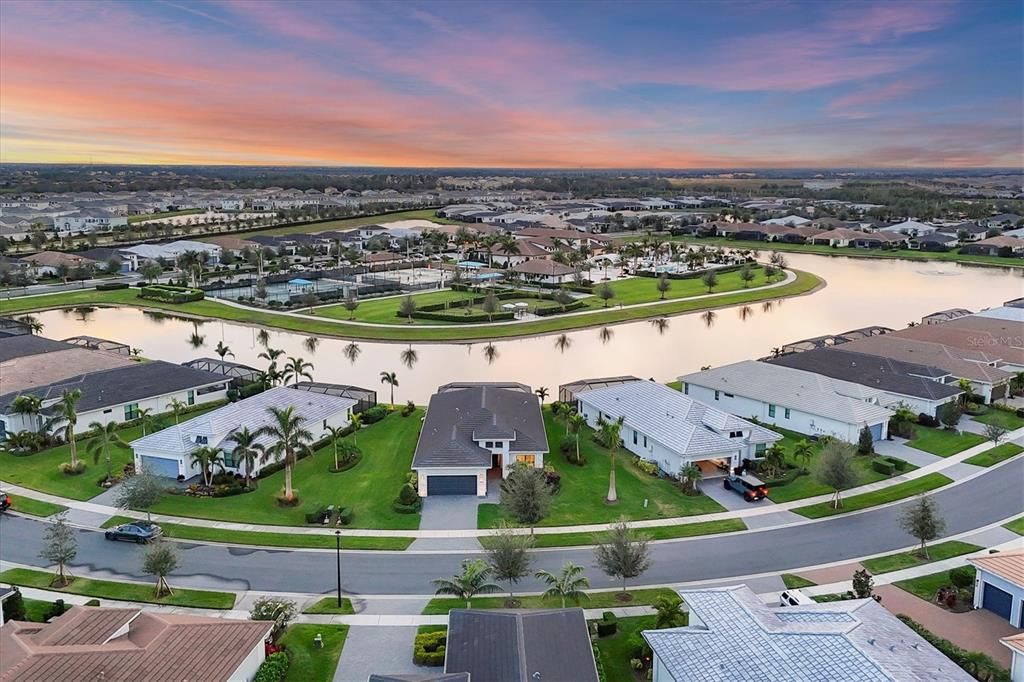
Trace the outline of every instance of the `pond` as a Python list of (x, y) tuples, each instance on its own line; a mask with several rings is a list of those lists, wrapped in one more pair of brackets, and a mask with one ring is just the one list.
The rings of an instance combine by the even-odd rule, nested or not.
[[(612, 326), (606, 339), (597, 328), (567, 333), (570, 344), (562, 351), (555, 346), (556, 335), (494, 342), (497, 354), (490, 362), (484, 352), (486, 343), (413, 344), (419, 358), (411, 370), (399, 361), (406, 344), (358, 342), (361, 353), (353, 364), (343, 356), (344, 340), (321, 338), (312, 352), (306, 345), (305, 335), (270, 330), (270, 345), (314, 363), (314, 379), (376, 388), (381, 399), (389, 398), (379, 379), (382, 370), (398, 373), (396, 400), (425, 403), (439, 384), (461, 380), (515, 380), (537, 387), (546, 386), (554, 397), (558, 384), (581, 378), (630, 374), (665, 382), (706, 365), (715, 366), (768, 355), (773, 348), (795, 340), (872, 325), (900, 328), (932, 312), (957, 306), (976, 310), (1024, 295), (1023, 271), (945, 263), (786, 254), (790, 265), (825, 277), (828, 286), (808, 296), (672, 317), (662, 332), (646, 320)], [(179, 362), (210, 355), (221, 340), (235, 353), (233, 360), (263, 369), (256, 328), (218, 321), (196, 322), (124, 309), (99, 309), (83, 314), (72, 311), (51, 311), (39, 314), (45, 336), (58, 339), (85, 334), (120, 341), (142, 349), (146, 357)], [(193, 347), (192, 335), (202, 336), (203, 346)]]

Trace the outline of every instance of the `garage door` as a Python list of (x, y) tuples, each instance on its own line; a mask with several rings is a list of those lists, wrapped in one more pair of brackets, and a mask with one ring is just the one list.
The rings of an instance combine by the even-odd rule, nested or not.
[(873, 439), (876, 441), (881, 440), (882, 436), (883, 424), (879, 423), (870, 427), (870, 431)]
[(177, 460), (151, 456), (142, 456), (141, 460), (142, 468), (146, 471), (154, 475), (170, 478), (176, 478), (179, 473), (179, 469)]
[(462, 475), (458, 476), (428, 476), (427, 483), (427, 492), (428, 496), (446, 495), (476, 495), (477, 491), (477, 477), (474, 475)]
[(1007, 592), (985, 582), (983, 596), (983, 608), (993, 612), (1005, 619), (1009, 620), (1012, 607), (1012, 596)]

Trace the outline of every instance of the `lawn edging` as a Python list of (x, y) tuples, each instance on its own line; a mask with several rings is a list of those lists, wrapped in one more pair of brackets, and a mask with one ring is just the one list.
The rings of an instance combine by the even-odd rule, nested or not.
[(860, 561), (861, 565), (873, 575), (878, 575), (916, 567), (980, 551), (985, 548), (973, 544), (955, 540), (951, 540), (928, 546), (928, 559), (919, 557), (916, 550), (895, 553)]
[(792, 511), (807, 518), (816, 519), (874, 508), (888, 503), (894, 502), (942, 487), (954, 481), (941, 473), (934, 472), (891, 486), (841, 499), (842, 506), (836, 510), (829, 501), (794, 509)]

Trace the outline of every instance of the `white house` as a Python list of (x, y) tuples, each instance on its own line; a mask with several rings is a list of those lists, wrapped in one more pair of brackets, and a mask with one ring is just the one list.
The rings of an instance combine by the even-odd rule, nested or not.
[(849, 442), (857, 442), (861, 429), (867, 425), (876, 441), (886, 438), (889, 419), (893, 411), (881, 405), (881, 392), (866, 386), (836, 380), (813, 373), (758, 361), (745, 361), (682, 376), (684, 393), (733, 414), (756, 418), (760, 421), (810, 435), (828, 435)]
[(113, 228), (127, 225), (127, 217), (119, 216), (102, 209), (86, 209), (54, 218), (54, 230), (58, 236), (66, 236), (113, 229)]
[(1011, 678), (1011, 682), (1024, 682), (1024, 633), (1002, 638), (1000, 641), (1003, 645), (1010, 649), (1012, 653), (1011, 666), (1010, 672)]
[[(166, 429), (153, 433), (131, 442), (136, 468), (171, 478), (181, 476), (187, 479), (199, 474), (200, 470), (189, 458), (190, 454), (201, 447), (219, 448), (223, 452), (225, 469), (231, 473), (245, 474), (244, 464), (233, 457), (235, 444), (231, 437), (234, 432), (246, 428), (253, 432), (273, 423), (274, 418), (269, 408), (294, 407), (295, 413), (303, 418), (302, 426), (312, 433), (314, 442), (328, 436), (328, 427), (343, 427), (349, 425), (356, 400), (284, 387), (276, 387), (241, 401), (229, 404)], [(257, 442), (269, 447), (274, 439), (262, 435)], [(251, 474), (256, 475), (265, 463), (258, 462)]]
[(188, 252), (205, 253), (207, 257), (206, 264), (211, 266), (219, 264), (222, 249), (218, 244), (188, 240), (180, 240), (161, 244), (141, 244), (120, 249), (135, 254), (139, 259), (163, 259), (176, 263), (179, 257)]
[(777, 225), (793, 227), (798, 227), (811, 222), (810, 219), (795, 215), (786, 215), (788, 216), (761, 221), (761, 225)]
[(976, 569), (974, 599), (974, 607), (987, 609), (1009, 622), (1013, 627), (1024, 628), (1024, 549), (1005, 551), (967, 558)]
[(592, 428), (599, 429), (599, 421), (623, 420), (621, 435), (625, 448), (645, 460), (654, 462), (667, 474), (677, 474), (686, 465), (696, 463), (712, 475), (721, 469), (736, 470), (744, 461), (758, 459), (768, 444), (781, 440), (782, 436), (762, 427), (689, 397), (667, 386), (651, 381), (640, 380), (577, 393), (576, 398), (579, 411)]
[(917, 237), (934, 233), (939, 228), (930, 224), (912, 220), (907, 220), (902, 222), (880, 228), (880, 232), (898, 232), (913, 237)]

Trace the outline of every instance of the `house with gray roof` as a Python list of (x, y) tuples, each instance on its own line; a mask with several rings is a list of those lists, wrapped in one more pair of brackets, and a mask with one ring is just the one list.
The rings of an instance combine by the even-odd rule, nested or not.
[(430, 399), (411, 466), (418, 474), (418, 489), (420, 496), (437, 495), (471, 495), (486, 496), (489, 476), (502, 479), (507, 476), (512, 465), (521, 463), (541, 470), (549, 448), (539, 401), (529, 386), (517, 383), (467, 382), (442, 385)]
[(591, 427), (597, 429), (602, 421), (624, 420), (620, 433), (626, 449), (645, 460), (653, 462), (665, 473), (676, 474), (685, 466), (696, 463), (707, 477), (722, 474), (742, 466), (744, 461), (757, 459), (770, 443), (781, 440), (782, 436), (749, 421), (689, 397), (665, 385), (645, 380), (639, 380), (576, 393), (577, 408)]
[(822, 682), (836, 680), (863, 682), (967, 682), (974, 679), (872, 598), (783, 607), (768, 607), (745, 585), (726, 588), (679, 591), (690, 617), (686, 627), (642, 631), (643, 636), (653, 651), (653, 682), (727, 682), (752, 680), (798, 682)]
[[(219, 408), (131, 442), (136, 468), (171, 478), (183, 477), (185, 480), (202, 472), (190, 460), (191, 453), (203, 446), (221, 449), (224, 457), (224, 468), (231, 473), (244, 474), (244, 464), (233, 456), (236, 443), (232, 440), (232, 433), (245, 428), (254, 433), (261, 428), (272, 423), (273, 419), (270, 408), (284, 409), (294, 406), (295, 413), (302, 418), (302, 427), (310, 431), (315, 442), (328, 436), (328, 427), (344, 427), (350, 423), (355, 400), (283, 387), (276, 387), (257, 395)], [(274, 439), (261, 435), (256, 442), (268, 448)], [(258, 462), (251, 474), (256, 475), (268, 462)]]
[(894, 412), (881, 404), (884, 393), (871, 387), (779, 365), (750, 360), (681, 376), (684, 393), (729, 413), (754, 418), (761, 422), (787, 428), (807, 435), (830, 436), (849, 442), (857, 442), (861, 430), (866, 426), (876, 441), (886, 438), (889, 418)]

